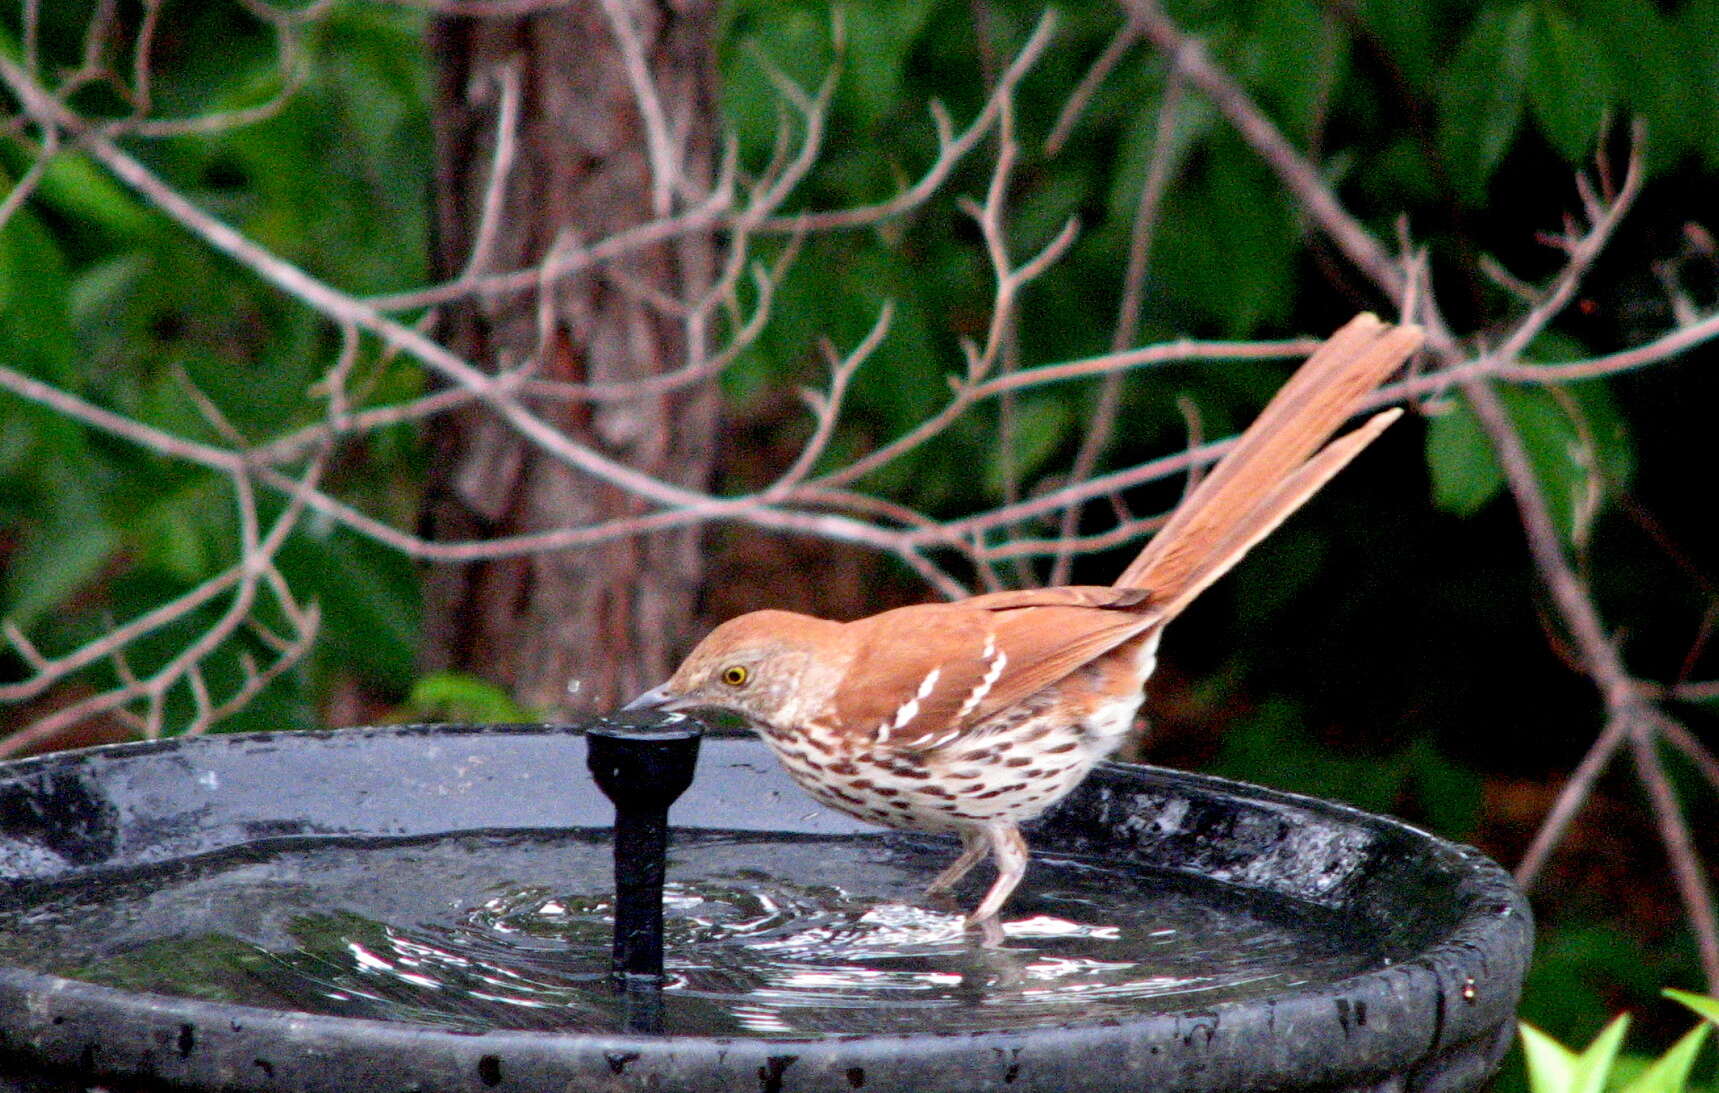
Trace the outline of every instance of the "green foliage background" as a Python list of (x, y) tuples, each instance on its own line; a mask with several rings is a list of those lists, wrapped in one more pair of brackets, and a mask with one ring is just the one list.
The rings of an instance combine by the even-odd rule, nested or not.
[[(1674, 302), (1711, 309), (1718, 265), (1704, 225), (1719, 178), (1719, 0), (1431, 0), (1184, 0), (1171, 10), (1241, 80), (1383, 239), (1402, 216), (1430, 252), (1442, 303), (1460, 329), (1495, 333), (1522, 303), (1479, 271), (1483, 254), (1533, 282), (1556, 270), (1560, 256), (1536, 238), (1578, 207), (1571, 179), (1601, 149), (1619, 172), (1626, 118), (1645, 120), (1648, 191), (1570, 317), (1531, 349), (1536, 360), (1567, 360), (1632, 344), (1672, 325)], [(1543, 803), (1598, 726), (1598, 704), (1545, 646), (1535, 585), (1496, 466), (1471, 415), (1451, 402), (1420, 428), (1399, 428), (1354, 476), (1181, 625), (1158, 757), (1399, 812), (1511, 859), (1539, 813), (1512, 814), (1502, 800)], [(116, 410), (193, 438), (226, 443), (186, 394), (191, 383), (251, 442), (315, 420), (305, 392), (340, 350), (328, 326), (190, 239), (74, 148), (0, 232), (0, 361)], [(128, 145), (194, 202), (313, 274), (361, 295), (416, 287), (427, 277), (431, 137), (422, 13), (409, 5), (339, 4), (305, 34), (303, 91), (275, 118), (225, 134)], [(1708, 350), (1642, 376), (1507, 395), (1545, 486), (1639, 672), (1672, 677), (1710, 603), (1715, 539), (1691, 512), (1713, 469), (1702, 408), (1717, 394)], [(231, 560), (235, 510), (224, 483), (0, 395), (0, 609), (46, 650), (66, 648), (191, 587)], [(824, 209), (887, 198), (926, 167), (935, 145), (926, 102), (938, 98), (962, 124), (982, 106), (986, 71), (1009, 58), (1042, 13), (1037, 3), (992, 0), (982, 43), (967, 0), (868, 0), (833, 13), (822, 0), (728, 0), (719, 25), (722, 112), (754, 169), (769, 155), (781, 108), (759, 55), (807, 87), (841, 67), (826, 151), (795, 204)], [(970, 217), (942, 200), (880, 228), (810, 238), (779, 293), (769, 333), (724, 379), (733, 419), (791, 443), (806, 425), (778, 411), (782, 391), (819, 379), (818, 337), (851, 347), (893, 300), (892, 334), (862, 375), (831, 464), (898, 434), (942, 403), (964, 339), (983, 334), (992, 277)], [(1318, 238), (1274, 179), (1206, 101), (1191, 91), (1181, 102), (1139, 340), (1317, 334), (1381, 300)], [(1029, 254), (1077, 216), (1080, 242), (1022, 304), (1022, 359), (1044, 364), (1108, 348), (1138, 190), (1154, 143), (1164, 67), (1137, 45), (1097, 94), (1066, 147), (1047, 157), (1042, 143), (1070, 90), (1122, 22), (1113, 3), (1069, 3), (1056, 44), (1022, 87), (1018, 124), (1027, 155), (1010, 198), (1014, 254)], [(419, 572), (399, 555), (314, 520), (286, 548), (286, 574), (326, 617), (317, 651), (226, 728), (310, 727), (336, 685), (454, 710), (468, 691), (490, 707), (506, 699), (451, 679), (418, 680)], [(1643, 831), (1609, 856), (1569, 852), (1603, 882), (1547, 897), (1546, 931), (1526, 1016), (1563, 1038), (1583, 1038), (1620, 1004), (1651, 1011), (1661, 984), (1694, 985), (1692, 952), (1674, 914), (1618, 913), (1617, 885), (1669, 907), (1673, 898), (1629, 785), (1618, 786), (1617, 808)], [(997, 504), (1012, 464), (1028, 490), (1066, 465), (1090, 415), (1092, 389), (1069, 386), (1021, 398), (1013, 453), (997, 446), (995, 407), (972, 414), (942, 442), (876, 473), (867, 485), (938, 515)], [(238, 4), (167, 3), (156, 58), (156, 107), (169, 116), (265, 102), (283, 80), (271, 37)], [(1129, 382), (1113, 459), (1145, 458), (1186, 442), (1176, 395), (1190, 394), (1214, 437), (1244, 424), (1287, 369), (1214, 365), (1153, 370)], [(425, 464), (421, 435), (399, 427), (342, 450), (330, 473), (337, 495), (399, 526), (412, 526)], [(419, 369), (366, 347), (357, 365), (367, 403), (396, 402), (424, 389)], [(74, 65), (87, 9), (43, 4), (43, 41), (52, 65)], [(982, 194), (990, 160), (980, 155), (948, 184), (948, 194)], [(124, 113), (113, 92), (93, 84), (72, 100), (85, 113)], [(12, 139), (0, 141), (0, 175), (15, 181), (30, 159)], [(1580, 505), (1592, 465), (1608, 483), (1597, 514)], [(18, 56), (17, 13), (0, 20), (0, 49)], [(1169, 487), (1139, 497), (1141, 511), (1174, 501)], [(1649, 512), (1677, 558), (1640, 530)], [(1668, 1041), (1679, 1019), (1668, 1013), (1647, 1031)], [(727, 469), (736, 484), (758, 473), (742, 456)], [(1102, 581), (1120, 562), (1101, 558), (1085, 577)], [(25, 666), (0, 657), (0, 677), (21, 677)], [(173, 632), (136, 659), (167, 655)], [(1712, 739), (1711, 710), (1692, 721)], [(1719, 675), (1711, 656), (1687, 669)]]

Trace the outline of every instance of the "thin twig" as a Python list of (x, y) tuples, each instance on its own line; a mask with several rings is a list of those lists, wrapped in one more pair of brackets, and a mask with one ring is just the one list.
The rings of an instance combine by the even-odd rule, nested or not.
[(499, 92), (494, 151), (482, 198), (475, 237), (466, 263), (455, 280), (454, 284), (471, 284), (481, 276), (489, 262), (500, 227), (507, 196), (507, 185), (516, 156), (522, 91), (518, 59), (514, 58), (494, 69), (492, 74), (499, 87)]
[(118, 123), (109, 129), (109, 133), (150, 138), (169, 138), (185, 136), (208, 136), (261, 123), (278, 115), (297, 95), (308, 80), (309, 68), (302, 54), (298, 37), (301, 27), (322, 18), (333, 6), (334, 0), (317, 0), (293, 11), (282, 11), (254, 3), (243, 5), (255, 16), (273, 27), (276, 39), (276, 69), (280, 74), (281, 85), (268, 99), (254, 106), (173, 118), (149, 118), (137, 116)]
[(933, 107), (933, 117), (938, 129), (939, 147), (936, 159), (914, 184), (892, 198), (873, 205), (819, 212), (808, 212), (765, 220), (759, 226), (762, 230), (823, 232), (832, 230), (870, 226), (918, 207), (945, 182), (956, 166), (982, 141), (998, 118), (1003, 103), (1013, 96), (1020, 83), (1046, 50), (1055, 34), (1057, 19), (1054, 11), (1046, 11), (1007, 69), (1002, 74), (980, 114), (957, 136), (951, 136), (947, 118), (939, 107)]
[(1626, 716), (1613, 716), (1575, 768), (1541, 823), (1514, 873), (1517, 883), (1526, 890), (1533, 887), (1552, 852), (1561, 842), (1570, 824), (1587, 802), (1596, 783), (1630, 733), (1630, 719)]
[[(1485, 361), (1465, 367), (1461, 349), (1442, 319), (1430, 294), (1420, 296), (1415, 314), (1428, 330), (1427, 346), (1446, 374), (1415, 378), (1435, 385), (1456, 380), (1487, 434), (1516, 504), (1532, 557), (1577, 648), (1585, 670), (1602, 694), (1608, 710), (1608, 722), (1541, 827), (1517, 874), (1525, 885), (1533, 880), (1625, 736), (1634, 737), (1645, 717), (1638, 687), (1606, 633), (1593, 600), (1567, 558), (1520, 437), (1494, 391), (1480, 377), (1498, 371), (1499, 365)], [(1320, 227), (1364, 274), (1395, 301), (1405, 301), (1411, 282), (1406, 272), (1346, 210), (1312, 166), (1294, 150), (1233, 77), (1209, 61), (1199, 43), (1182, 35), (1154, 0), (1125, 0), (1150, 39), (1208, 96)], [(1517, 324), (1499, 358), (1511, 366), (1522, 349), (1570, 298), (1579, 279), (1615, 227), (1638, 189), (1640, 145), (1637, 141), (1624, 187), (1605, 201), (1581, 189), (1589, 226), (1584, 236), (1565, 236), (1566, 264), (1550, 290)], [(1719, 986), (1719, 942), (1714, 939), (1711, 905), (1695, 891), (1702, 887), (1698, 861), (1686, 840), (1679, 842), (1682, 820), (1675, 801), (1650, 784), (1664, 839), (1701, 944), (1709, 975)], [(1658, 360), (1712, 332), (1672, 334), (1674, 348), (1656, 346), (1647, 356)], [(1636, 755), (1649, 781), (1658, 762), (1648, 737)], [(1606, 360), (1595, 372), (1633, 363)]]
[(1719, 995), (1719, 917), (1715, 913), (1712, 893), (1674, 789), (1661, 764), (1656, 748), (1654, 725), (1649, 719), (1642, 719), (1630, 741), (1637, 772), (1649, 796), (1658, 830), (1672, 866), (1672, 873), (1696, 940), (1708, 992)]
[[(1182, 101), (1182, 77), (1173, 70), (1168, 77), (1159, 108), (1154, 143), (1135, 213), (1121, 300), (1111, 342), (1112, 352), (1120, 352), (1131, 346), (1137, 336), (1151, 251), (1171, 169), (1174, 123)], [(1089, 477), (1108, 446), (1120, 403), (1122, 373), (1110, 372), (1103, 381), (1069, 476), (1079, 482)], [(1048, 583), (1061, 586), (1069, 582), (1074, 548), (1056, 553)], [(1065, 511), (1059, 534), (1073, 538), (1080, 511), (1072, 508)]]
[[(72, 671), (107, 656), (121, 666), (120, 685), (71, 703), (0, 739), (0, 758), (38, 745), (91, 718), (142, 700), (147, 710), (141, 719), (143, 734), (153, 737), (161, 731), (165, 697), (183, 681), (192, 693), (195, 709), (190, 728), (200, 730), (208, 725), (217, 708), (211, 700), (201, 666), (250, 616), (259, 586), (273, 570), (273, 559), (294, 528), (321, 472), (322, 461), (318, 458), (293, 485), (293, 497), (265, 536), (259, 529), (255, 500), (248, 476), (242, 467), (231, 474), (241, 533), (241, 557), (238, 565), (179, 598), (47, 665), (39, 677), (8, 689), (32, 694)], [(143, 678), (133, 674), (121, 655), (127, 643), (161, 626), (189, 617), (197, 608), (228, 591), (232, 598), (220, 616), (153, 674)], [(308, 616), (288, 610), (289, 617), (303, 623)], [(303, 634), (302, 649), (308, 649), (311, 639)], [(0, 692), (0, 700), (15, 696)]]
[(1131, 47), (1141, 39), (1140, 31), (1131, 20), (1117, 30), (1065, 102), (1044, 144), (1044, 155), (1054, 157), (1065, 143), (1096, 93)]
[(59, 152), (59, 131), (55, 128), (45, 126), (40, 146), (30, 166), (0, 202), (0, 230), (3, 230), (14, 214), (34, 193), (47, 170), (51, 167)]
[(1616, 228), (1639, 194), (1644, 174), (1642, 150), (1644, 135), (1643, 125), (1638, 121), (1632, 129), (1632, 142), (1624, 184), (1608, 205), (1585, 203), (1590, 226), (1582, 235), (1569, 237), (1565, 242), (1567, 258), (1549, 289), (1543, 293), (1541, 299), (1514, 326), (1508, 337), (1494, 352), (1503, 361), (1517, 360), (1551, 320), (1564, 310), (1583, 277), (1609, 241)]
[(1393, 298), (1400, 298), (1405, 287), (1403, 272), (1369, 233), (1344, 210), (1323, 178), (1294, 148), (1228, 72), (1210, 60), (1202, 44), (1182, 34), (1155, 0), (1123, 0), (1125, 8), (1134, 16), (1143, 32), (1181, 72), (1208, 96), (1253, 149), (1277, 174), (1281, 182), (1353, 263)]
[(808, 390), (805, 394), (814, 416), (814, 431), (793, 463), (768, 487), (759, 493), (760, 500), (768, 502), (787, 497), (808, 475), (832, 439), (849, 383), (861, 365), (875, 352), (887, 335), (893, 316), (893, 304), (886, 301), (868, 335), (846, 356), (832, 361), (830, 386), (826, 395)]
[(952, 399), (941, 410), (890, 442), (846, 466), (817, 480), (821, 486), (836, 487), (856, 481), (940, 434), (971, 405), (1005, 392), (1104, 375), (1110, 371), (1191, 361), (1227, 359), (1238, 360), (1281, 359), (1306, 355), (1319, 343), (1300, 339), (1291, 341), (1232, 343), (1179, 341), (1148, 346), (1134, 350), (1022, 370), (980, 382), (956, 383)]
[[(449, 282), (423, 289), (368, 298), (363, 302), (379, 312), (407, 311), (452, 302), (472, 294), (492, 298), (529, 291), (639, 250), (679, 237), (724, 228), (794, 234), (871, 226), (919, 207), (948, 180), (957, 165), (979, 144), (996, 120), (1002, 98), (1011, 94), (1050, 44), (1056, 23), (1055, 15), (1047, 12), (1001, 78), (980, 114), (957, 136), (941, 107), (933, 105), (932, 112), (938, 135), (938, 152), (932, 163), (914, 184), (887, 200), (863, 207), (776, 215), (776, 211), (816, 157), (823, 116), (810, 117), (795, 165), (757, 195), (744, 211), (734, 213), (731, 185), (717, 185), (702, 204), (673, 216), (655, 219), (611, 235), (587, 247), (571, 247), (546, 257), (538, 267), (487, 276), (471, 284)], [(731, 183), (736, 157), (725, 155), (723, 176)]]
[(675, 194), (680, 185), (681, 173), (679, 149), (672, 137), (640, 39), (630, 13), (618, 0), (602, 0), (602, 7), (622, 59), (623, 64), (645, 132), (647, 157), (651, 173), (652, 210), (656, 217), (666, 217), (671, 213)]
[(1679, 721), (1663, 717), (1656, 720), (1656, 727), (1666, 741), (1683, 753), (1715, 790), (1719, 792), (1719, 758), (1698, 739)]
[(1710, 701), (1719, 697), (1719, 681), (1686, 681), (1672, 686), (1669, 690), (1670, 696), (1681, 701), (1693, 702)]

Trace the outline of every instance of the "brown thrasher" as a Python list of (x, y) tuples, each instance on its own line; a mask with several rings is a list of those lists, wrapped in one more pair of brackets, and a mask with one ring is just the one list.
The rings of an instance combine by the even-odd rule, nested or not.
[(630, 702), (628, 709), (719, 709), (738, 714), (760, 733), (792, 777), (818, 801), (858, 818), (891, 827), (958, 834), (965, 850), (931, 885), (928, 894), (949, 889), (990, 851), (999, 875), (967, 922), (1000, 939), (997, 913), (1021, 880), (1029, 854), (1017, 823), (1036, 816), (1072, 790), (1098, 761), (1116, 749), (1133, 723), (1164, 626), (1329, 480), (1401, 413), (1390, 409), (1321, 449), (1330, 436), (1421, 343), (1418, 327), (1389, 325), (1366, 313), (1340, 329), (1295, 373), (1211, 473), (1194, 488), (1114, 586), (1057, 587), (987, 594), (956, 602), (908, 606), (843, 624), (775, 609), (752, 612), (719, 625), (696, 647), (667, 682)]

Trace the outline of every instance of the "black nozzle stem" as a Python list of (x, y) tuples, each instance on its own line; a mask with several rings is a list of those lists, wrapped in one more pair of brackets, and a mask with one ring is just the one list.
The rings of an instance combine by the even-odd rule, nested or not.
[(629, 984), (642, 978), (660, 982), (663, 969), (663, 888), (665, 873), (669, 807), (692, 782), (702, 730), (695, 721), (683, 720), (646, 725), (600, 724), (587, 728), (588, 765), (599, 787), (615, 806), (614, 867), (616, 888), (613, 974)]

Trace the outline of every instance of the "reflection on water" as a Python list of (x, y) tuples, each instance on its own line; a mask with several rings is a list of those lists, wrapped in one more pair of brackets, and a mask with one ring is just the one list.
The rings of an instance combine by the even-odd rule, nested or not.
[[(1358, 926), (1317, 909), (1245, 898), (1219, 885), (1038, 856), (1005, 916), (1006, 945), (987, 949), (964, 930), (955, 904), (928, 906), (919, 893), (952, 852), (948, 847), (895, 838), (704, 837), (679, 839), (671, 852), (667, 898), (666, 1030), (681, 1033), (782, 1036), (1025, 1027), (1190, 1009), (1352, 975), (1383, 959)], [(466, 835), (423, 841), (308, 843), (177, 866), (95, 885), (47, 886), (12, 897), (0, 912), (0, 961), (128, 989), (462, 1029), (614, 1030), (623, 1026), (623, 1004), (609, 988), (609, 843), (563, 834)], [(962, 890), (963, 903), (974, 902), (989, 877), (975, 876)]]

